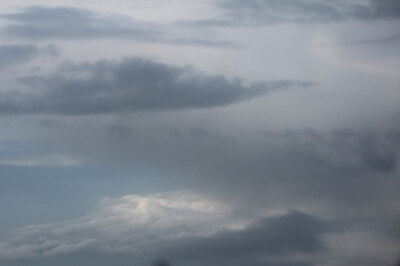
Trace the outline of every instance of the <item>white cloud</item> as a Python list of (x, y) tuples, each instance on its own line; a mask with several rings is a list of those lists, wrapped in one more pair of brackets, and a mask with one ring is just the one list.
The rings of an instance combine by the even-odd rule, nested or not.
[(130, 195), (118, 198), (104, 198), (93, 211), (79, 218), (65, 222), (34, 225), (27, 226), (16, 230), (0, 243), (0, 260), (15, 259), (38, 259), (68, 254), (80, 251), (100, 252), (104, 254), (120, 254), (150, 251), (150, 249), (157, 250), (170, 242), (187, 237), (200, 236), (209, 236), (225, 229), (237, 228), (246, 224), (244, 220), (233, 216), (231, 208), (221, 203), (187, 191), (174, 192), (144, 196)]

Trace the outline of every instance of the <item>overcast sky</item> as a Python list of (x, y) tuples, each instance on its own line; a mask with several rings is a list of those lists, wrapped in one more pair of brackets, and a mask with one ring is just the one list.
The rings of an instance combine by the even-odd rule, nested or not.
[(14, 266), (279, 266), (399, 266), (400, 255), (400, 0), (147, 0), (82, 0), (3, 0), (0, 6), (0, 264)]

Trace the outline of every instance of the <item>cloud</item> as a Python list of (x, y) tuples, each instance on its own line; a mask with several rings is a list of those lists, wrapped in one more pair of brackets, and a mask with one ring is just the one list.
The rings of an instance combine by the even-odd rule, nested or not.
[(331, 231), (329, 223), (322, 219), (302, 212), (296, 211), (264, 218), (256, 216), (241, 215), (230, 206), (190, 191), (177, 191), (173, 192), (144, 196), (130, 195), (118, 198), (104, 198), (94, 211), (76, 219), (64, 222), (32, 225), (17, 229), (0, 242), (0, 261), (9, 264), (20, 261), (30, 265), (60, 265), (55, 262), (65, 259), (71, 263), (77, 262), (82, 263), (81, 257), (84, 253), (90, 257), (101, 257), (106, 259), (95, 265), (106, 265), (107, 258), (118, 256), (126, 261), (120, 265), (129, 265), (144, 261), (150, 262), (154, 257), (162, 258), (153, 261), (153, 265), (184, 265), (190, 262), (194, 265), (205, 262), (209, 265), (219, 265), (223, 262), (233, 266), (246, 262), (250, 265), (257, 265), (265, 259), (278, 260), (274, 265), (310, 265), (302, 260), (297, 260), (297, 264), (292, 263), (297, 259), (293, 255), (301, 254), (312, 255), (326, 250), (321, 236)]
[[(347, 129), (324, 131), (313, 129), (274, 131), (264, 131), (249, 133), (222, 132), (205, 128), (179, 127), (172, 126), (173, 122), (164, 121), (168, 126), (156, 125), (135, 119), (131, 124), (110, 125), (106, 123), (102, 130), (100, 125), (94, 134), (90, 126), (87, 131), (81, 128), (76, 131), (59, 132), (68, 140), (64, 145), (70, 147), (74, 153), (90, 154), (99, 160), (116, 159), (135, 165), (149, 165), (149, 172), (154, 166), (163, 178), (162, 183), (174, 187), (188, 187), (217, 194), (228, 201), (232, 201), (250, 210), (269, 207), (274, 209), (280, 206), (284, 206), (296, 209), (306, 203), (312, 208), (324, 208), (325, 204), (333, 206), (338, 215), (384, 216), (391, 217), (398, 200), (397, 190), (398, 158), (400, 151), (400, 140), (396, 134), (381, 133)], [(68, 135), (79, 135), (83, 141), (72, 142), (68, 139)], [(57, 139), (62, 142), (64, 137), (59, 135)], [(158, 179), (151, 181), (146, 181), (158, 184)]]
[(247, 263), (253, 265), (261, 262), (270, 256), (290, 256), (297, 253), (314, 254), (324, 251), (325, 247), (322, 240), (322, 235), (330, 231), (330, 227), (327, 222), (308, 214), (302, 212), (294, 211), (284, 215), (263, 219), (242, 230), (236, 231), (224, 231), (207, 238), (188, 239), (184, 239), (182, 243), (178, 243), (178, 248), (173, 248), (169, 249), (169, 257), (177, 257), (192, 262), (212, 262), (211, 264), (220, 265), (221, 262), (232, 263), (229, 265), (242, 265), (242, 263)]
[(32, 76), (19, 79), (19, 85), (26, 89), (8, 91), (0, 93), (0, 114), (51, 114), (74, 115), (100, 114), (126, 112), (175, 110), (218, 107), (254, 98), (265, 94), (279, 91), (293, 87), (303, 87), (307, 88), (313, 86), (313, 82), (284, 80), (264, 82), (254, 82), (247, 85), (240, 79), (229, 80), (221, 75), (206, 75), (195, 71), (189, 67), (177, 67), (144, 59), (133, 58), (120, 61), (101, 61), (94, 63), (71, 64), (59, 68), (54, 74), (47, 76)]
[[(388, 232), (391, 227), (398, 229), (398, 173), (394, 170), (383, 170), (363, 160), (367, 154), (398, 153), (400, 145), (399, 131), (393, 131), (376, 134), (348, 129), (325, 131), (310, 129), (277, 132), (261, 131), (251, 136), (242, 134), (239, 138), (197, 127), (178, 128), (155, 126), (145, 127), (136, 118), (132, 126), (106, 122), (104, 132), (90, 126), (88, 134), (79, 134), (83, 144), (90, 146), (100, 133), (110, 140), (96, 139), (94, 147), (114, 158), (117, 146), (129, 150), (123, 157), (129, 159), (133, 169), (144, 161), (152, 168), (157, 166), (158, 183), (154, 179), (149, 183), (174, 184), (184, 187), (193, 182), (198, 191), (207, 191), (207, 196), (183, 192), (168, 193), (144, 196), (133, 195), (103, 200), (94, 211), (70, 221), (29, 226), (17, 230), (2, 241), (4, 265), (23, 258), (27, 261), (24, 265), (50, 265), (55, 266), (72, 264), (97, 265), (150, 265), (153, 258), (161, 258), (175, 266), (188, 265), (236, 266), (243, 265), (329, 265), (350, 266), (358, 262), (364, 265), (392, 265), (398, 253), (398, 233)], [(86, 192), (95, 193), (97, 182), (102, 183), (108, 193), (115, 192), (115, 187), (126, 187), (128, 183), (118, 174), (106, 183), (96, 175), (93, 181), (96, 185), (86, 186)], [(134, 185), (147, 183), (152, 177), (133, 177), (136, 173), (129, 172)], [(99, 262), (86, 263), (83, 258), (97, 258)], [(70, 125), (59, 131), (69, 135)], [(173, 175), (183, 175), (182, 179), (174, 179)], [(302, 211), (285, 212), (289, 208)], [(118, 164), (118, 173), (124, 172)], [(58, 264), (63, 259), (66, 264)], [(97, 171), (102, 172), (107, 166)]]
[(5, 35), (23, 38), (34, 39), (46, 39), (50, 38), (61, 39), (78, 39), (115, 37), (124, 38), (134, 38), (146, 40), (157, 38), (158, 34), (154, 31), (142, 29), (143, 25), (135, 25), (133, 20), (128, 22), (126, 17), (115, 19), (100, 16), (90, 11), (66, 7), (52, 7), (35, 6), (26, 8), (21, 11), (16, 13), (5, 14), (1, 16), (3, 19), (14, 22), (5, 26), (2, 31)]
[(58, 51), (56, 46), (50, 44), (46, 46), (40, 47), (34, 45), (24, 44), (14, 44), (10, 45), (0, 45), (0, 69), (15, 65), (24, 63), (28, 62), (32, 60), (40, 55), (49, 56), (58, 56)]
[[(79, 123), (68, 123), (63, 131), (43, 133), (43, 137), (52, 136), (57, 144), (68, 148), (70, 153), (87, 155), (94, 161), (118, 161), (125, 170), (117, 170), (122, 176), (129, 176), (129, 181), (144, 186), (150, 184), (157, 189), (175, 189), (188, 188), (205, 193), (210, 193), (221, 199), (250, 212), (262, 209), (268, 209), (273, 212), (282, 209), (299, 209), (309, 213), (321, 211), (334, 217), (373, 217), (379, 220), (397, 220), (399, 199), (398, 192), (398, 161), (400, 150), (400, 134), (396, 131), (387, 131), (374, 132), (359, 129), (319, 130), (310, 128), (293, 130), (273, 131), (237, 132), (233, 130), (223, 131), (217, 127), (213, 129), (197, 122), (189, 123), (184, 119), (192, 119), (192, 113), (158, 114), (150, 118), (143, 116), (118, 120), (94, 122), (92, 117), (83, 117)], [(130, 183), (119, 178), (115, 185), (111, 180), (108, 190), (117, 191)], [(151, 173), (144, 177), (140, 177), (142, 172)], [(70, 136), (80, 136), (72, 141)]]
[(315, 152), (319, 153), (314, 156), (320, 159), (325, 158), (337, 166), (353, 165), (361, 170), (365, 167), (371, 170), (384, 173), (395, 173), (398, 161), (398, 155), (400, 151), (400, 140), (395, 134), (387, 132), (383, 134), (381, 133), (365, 131), (358, 131), (350, 129), (344, 129), (329, 131), (321, 131), (309, 128), (302, 130), (289, 130), (276, 134), (269, 132), (259, 132), (269, 138), (286, 139), (292, 139), (299, 143), (313, 143)]
[(144, 196), (128, 195), (123, 197), (103, 199), (94, 210), (87, 214), (72, 220), (62, 222), (32, 225), (16, 229), (0, 241), (0, 262), (9, 265), (69, 265), (73, 264), (98, 265), (152, 265), (156, 266), (167, 265), (229, 265), (236, 266), (243, 265), (306, 266), (323, 264), (328, 265), (350, 266), (357, 262), (364, 262), (364, 265), (389, 265), (397, 253), (398, 244), (392, 238), (373, 231), (370, 227), (360, 226), (360, 221), (356, 221), (356, 227), (340, 221), (326, 219), (300, 211), (294, 211), (266, 216), (256, 212), (252, 215), (209, 197), (188, 191), (175, 191)]
[(242, 224), (241, 220), (233, 217), (228, 206), (187, 191), (181, 191), (145, 196), (129, 195), (118, 198), (109, 198), (103, 199), (94, 211), (74, 220), (58, 223), (33, 225), (17, 229), (7, 238), (0, 242), (0, 260), (31, 259), (37, 259), (50, 258), (77, 252), (88, 251), (106, 254), (135, 254), (143, 252), (149, 255), (161, 245), (191, 236), (208, 236), (231, 226), (237, 226)]
[(351, 222), (325, 219), (313, 214), (295, 210), (287, 212), (265, 214), (261, 209), (251, 215), (245, 210), (239, 209), (210, 197), (189, 191), (176, 191), (165, 193), (151, 194), (146, 196), (128, 195), (122, 197), (102, 199), (94, 210), (75, 219), (61, 222), (31, 225), (19, 228), (4, 236), (0, 242), (0, 262), (9, 265), (69, 265), (73, 264), (98, 265), (151, 265), (155, 266), (168, 265), (226, 265), (237, 266), (242, 265), (307, 266), (323, 264), (329, 265), (335, 260), (335, 265), (349, 266), (356, 262), (365, 262), (365, 265), (378, 265), (391, 262), (398, 246), (391, 238), (373, 230), (374, 223), (370, 226), (362, 226), (362, 221)]
[(394, 0), (375, 0), (354, 2), (348, 1), (333, 1), (329, 2), (325, 1), (287, 0), (258, 0), (242, 1), (238, 0), (228, 1), (223, 0), (219, 2), (219, 6), (224, 12), (224, 16), (214, 19), (191, 21), (183, 21), (178, 24), (182, 25), (197, 26), (237, 27), (238, 26), (257, 26), (281, 23), (323, 23), (348, 20), (354, 19), (359, 20), (396, 20), (400, 19), (400, 6), (398, 1)]
[(127, 39), (144, 42), (153, 43), (161, 43), (175, 45), (200, 46), (222, 48), (239, 48), (239, 46), (233, 42), (224, 40), (220, 41), (216, 40), (180, 37), (181, 38), (169, 36), (169, 30), (162, 26), (149, 23), (144, 23), (127, 16), (117, 15), (104, 15), (88, 10), (69, 7), (59, 7), (31, 6), (14, 13), (2, 14), (0, 18), (8, 22), (3, 27), (1, 32), (4, 36), (21, 39), (32, 40), (46, 40), (51, 39), (72, 40), (113, 38), (122, 39)]

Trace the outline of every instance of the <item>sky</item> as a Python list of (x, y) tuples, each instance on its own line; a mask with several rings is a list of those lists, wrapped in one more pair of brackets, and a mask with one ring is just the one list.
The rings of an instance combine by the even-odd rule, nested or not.
[(147, 0), (79, 0), (2, 0), (0, 6), (0, 264), (12, 266), (281, 266), (398, 266), (400, 261), (400, 2), (396, 0)]

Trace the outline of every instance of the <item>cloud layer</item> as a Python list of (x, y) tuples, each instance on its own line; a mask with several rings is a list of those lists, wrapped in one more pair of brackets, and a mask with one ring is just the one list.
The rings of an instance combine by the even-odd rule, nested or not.
[[(148, 252), (148, 256), (167, 243), (175, 241), (179, 239), (197, 236), (206, 237), (224, 229), (241, 227), (244, 219), (233, 218), (230, 208), (218, 202), (207, 199), (202, 196), (186, 191), (175, 192), (151, 195), (144, 197), (133, 195), (129, 195), (119, 198), (109, 198), (102, 200), (93, 212), (77, 219), (60, 223), (35, 225), (25, 227), (17, 230), (6, 240), (0, 242), (0, 260), (31, 258), (35, 259), (52, 257), (88, 250), (98, 253), (111, 254), (119, 254)], [(145, 251), (150, 248), (151, 252)]]
[(109, 198), (102, 201), (94, 212), (73, 220), (60, 223), (33, 225), (18, 229), (0, 243), (0, 260), (4, 262), (12, 260), (50, 260), (58, 257), (77, 255), (84, 253), (106, 256), (118, 255), (131, 257), (132, 262), (158, 257), (166, 257), (174, 261), (186, 261), (197, 264), (202, 261), (214, 266), (224, 261), (237, 265), (243, 262), (257, 262), (259, 256), (290, 256), (296, 253), (312, 254), (325, 250), (321, 236), (331, 230), (329, 224), (319, 218), (300, 212), (294, 212), (267, 218), (238, 216), (229, 206), (186, 191), (150, 195), (146, 197), (130, 195), (119, 198)]

